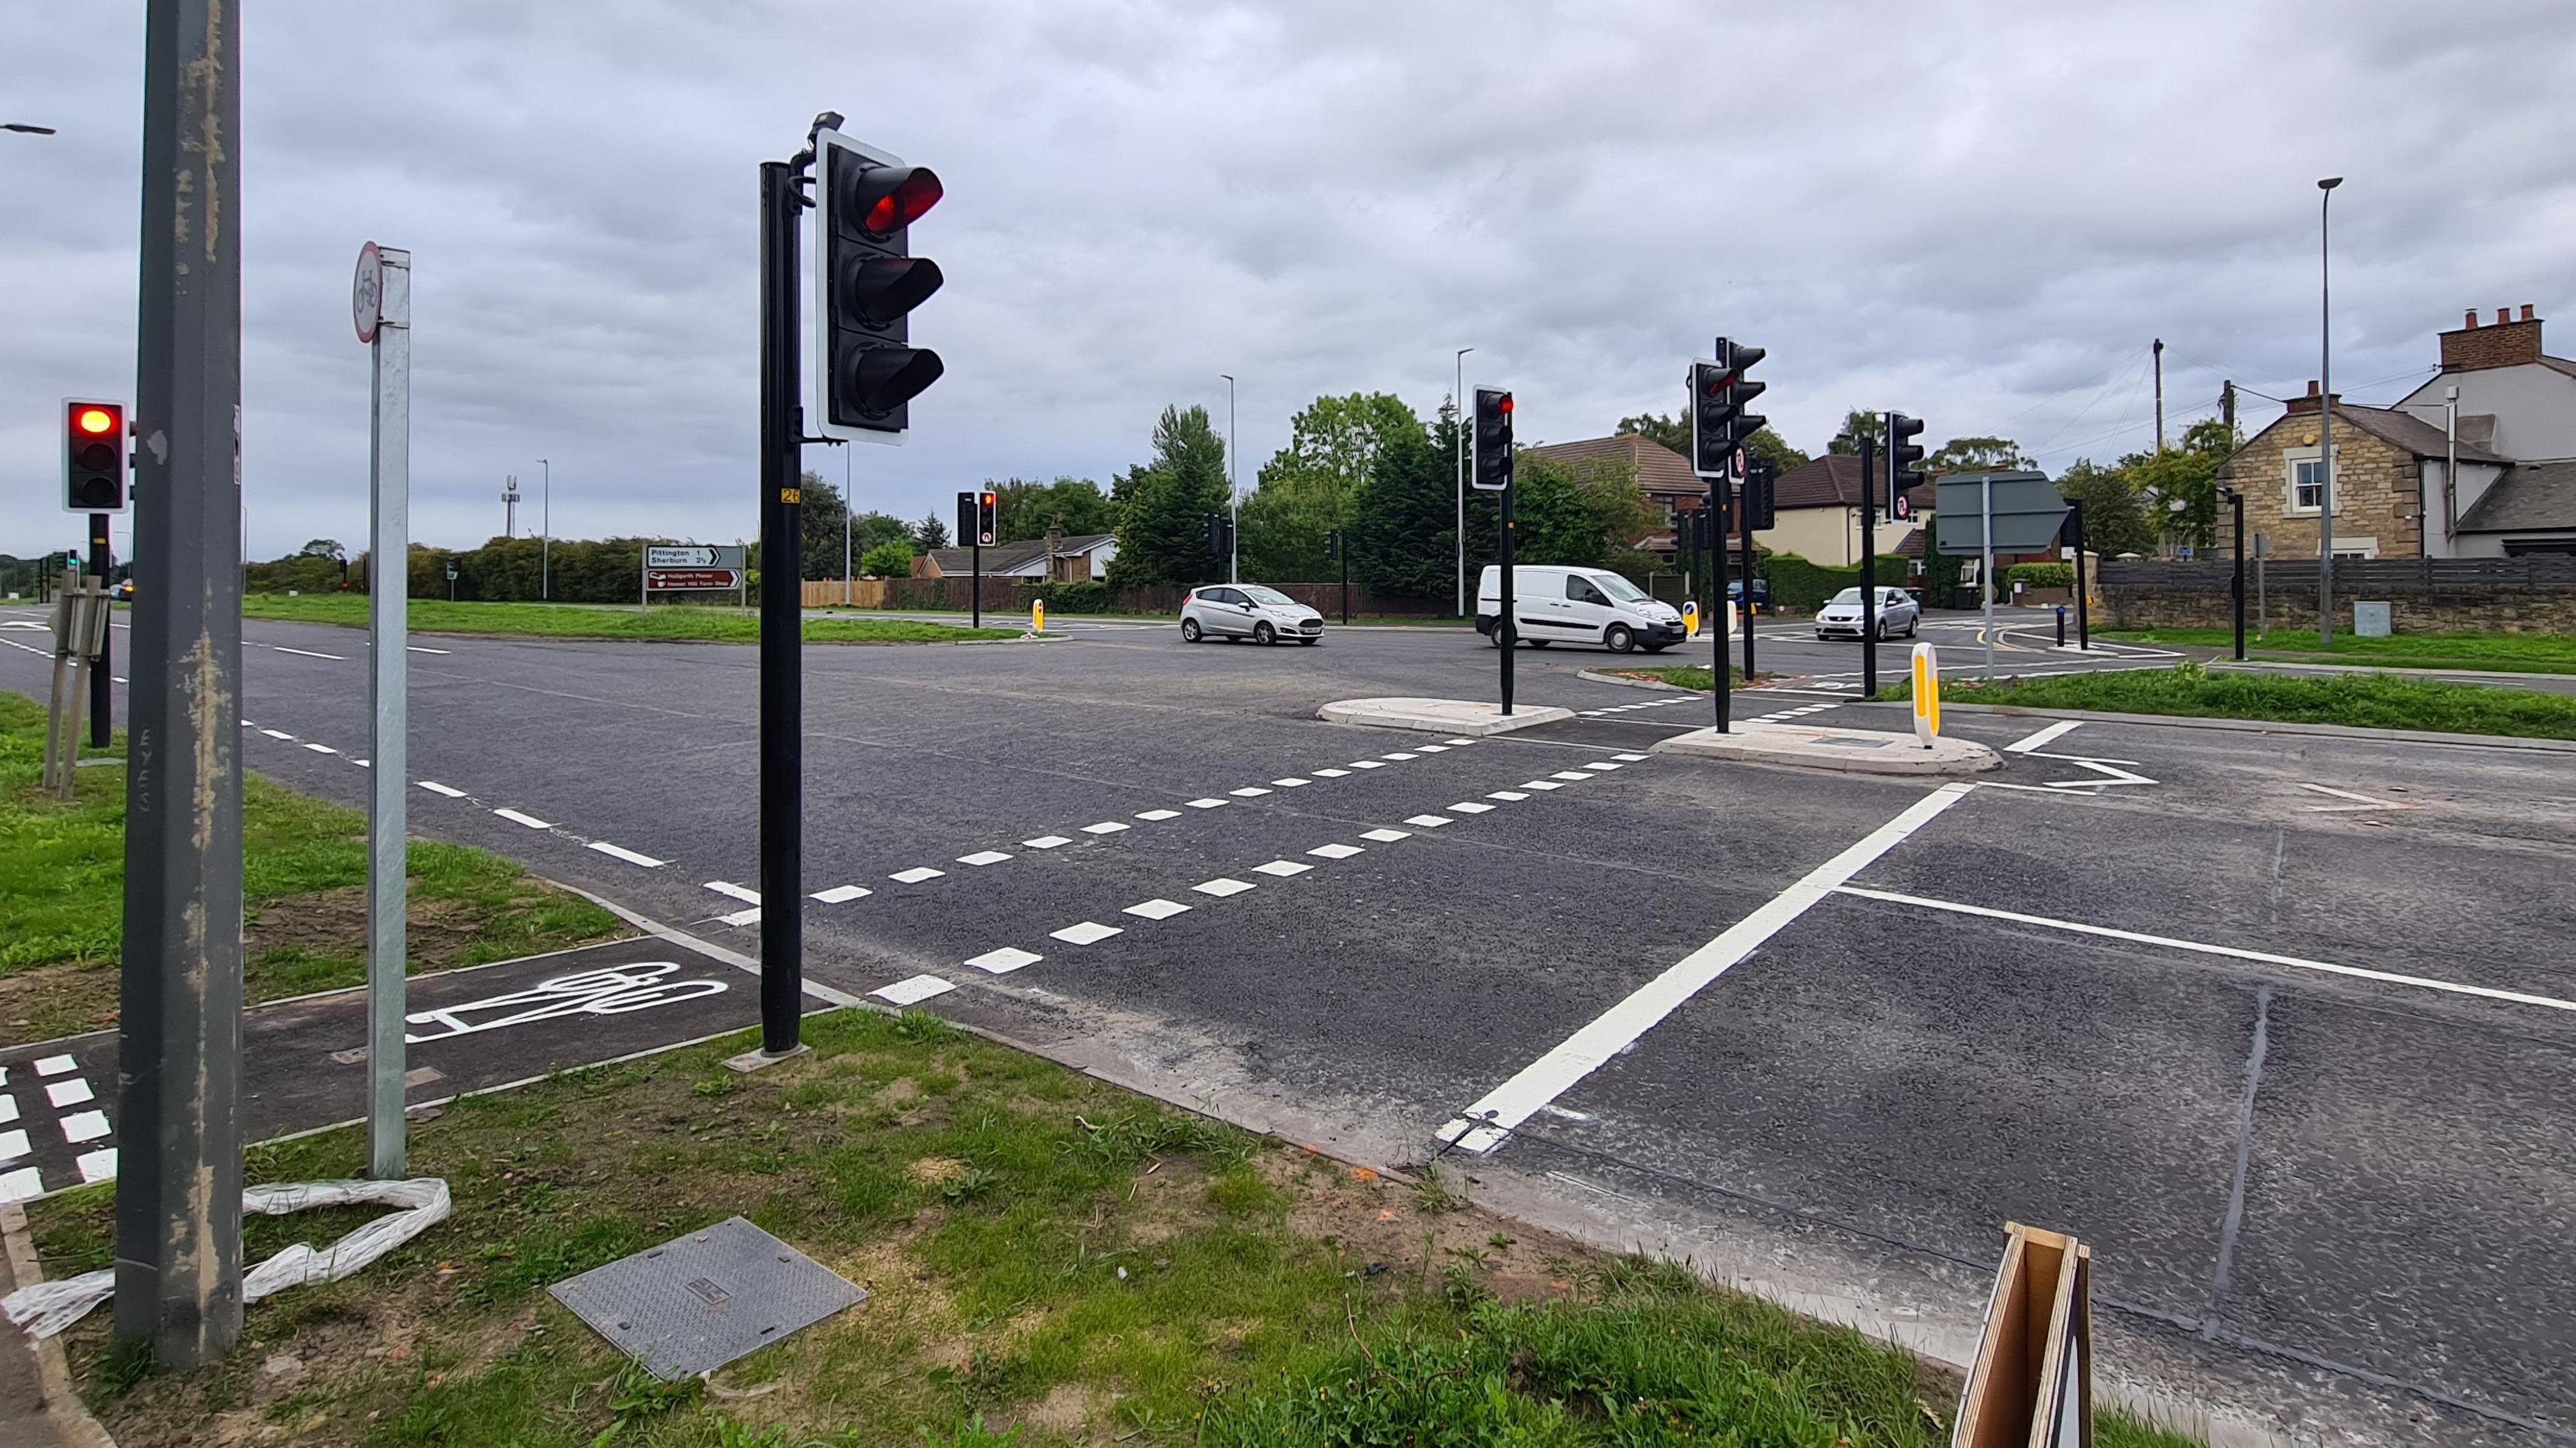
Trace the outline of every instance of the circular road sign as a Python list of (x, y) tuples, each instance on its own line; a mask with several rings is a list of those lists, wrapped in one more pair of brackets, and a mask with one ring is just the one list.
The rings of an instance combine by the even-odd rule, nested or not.
[(378, 246), (371, 241), (364, 244), (358, 257), (353, 281), (352, 306), (357, 339), (364, 343), (373, 343), (381, 318), (383, 286), (382, 263)]

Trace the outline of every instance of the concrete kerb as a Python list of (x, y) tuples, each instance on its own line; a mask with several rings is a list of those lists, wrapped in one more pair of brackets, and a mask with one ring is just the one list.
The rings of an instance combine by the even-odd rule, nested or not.
[(1664, 739), (1649, 746), (1649, 752), (1855, 773), (1898, 776), (1961, 775), (1988, 771), (2001, 767), (2001, 755), (1986, 745), (1953, 737), (1937, 737), (1930, 748), (1923, 747), (1912, 735), (1808, 725), (1747, 724), (1721, 735), (1712, 726)]
[(1506, 717), (1498, 704), (1478, 701), (1395, 697), (1332, 701), (1321, 706), (1317, 716), (1327, 722), (1483, 737), (1574, 718), (1571, 709), (1551, 706), (1522, 706)]
[(2386, 742), (2576, 754), (2576, 740), (2393, 729), (2300, 722), (2045, 708), (2029, 706), (1975, 704), (1943, 700), (1944, 713), (1973, 713), (2269, 734), (2307, 735)]
[[(74, 1386), (60, 1337), (35, 1338), (21, 1334), (21, 1344), (31, 1356), (44, 1421), (51, 1430), (50, 1441), (66, 1448), (116, 1448), (113, 1439), (88, 1411)], [(0, 1203), (0, 1251), (6, 1254), (0, 1277), (11, 1289), (36, 1285), (45, 1280), (22, 1205), (13, 1201)], [(24, 1430), (34, 1404), (0, 1403), (0, 1413), (18, 1416), (12, 1433)], [(18, 1333), (16, 1328), (0, 1323), (0, 1333)], [(0, 1380), (18, 1375), (5, 1373)]]

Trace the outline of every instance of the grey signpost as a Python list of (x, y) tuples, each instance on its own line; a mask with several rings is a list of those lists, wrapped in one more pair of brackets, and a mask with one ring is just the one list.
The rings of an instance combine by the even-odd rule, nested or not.
[(1994, 628), (1992, 612), (1994, 553), (2025, 553), (2049, 548), (2059, 536), (2071, 507), (2045, 475), (2035, 471), (1951, 474), (1938, 480), (1937, 511), (1940, 520), (1938, 551), (1945, 556), (1980, 556), (1980, 585), (1986, 643), (1986, 670), (1993, 673)]
[(369, 617), (372, 718), (368, 854), (369, 1130), (371, 1175), (394, 1180), (406, 1175), (405, 1106), (407, 979), (407, 698), (408, 420), (411, 383), (411, 254), (367, 243), (361, 250), (353, 283), (353, 318), (359, 338), (371, 351)]

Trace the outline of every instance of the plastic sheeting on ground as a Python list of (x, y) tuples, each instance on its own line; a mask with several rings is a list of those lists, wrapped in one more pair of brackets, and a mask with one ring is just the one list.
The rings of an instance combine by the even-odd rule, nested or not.
[[(355, 1229), (323, 1251), (299, 1242), (252, 1268), (243, 1276), (242, 1293), (246, 1304), (292, 1286), (336, 1280), (353, 1274), (451, 1214), (451, 1195), (443, 1179), (425, 1178), (396, 1181), (346, 1180), (256, 1186), (244, 1189), (244, 1212), (278, 1217), (313, 1208), (373, 1204), (401, 1208)], [(0, 1313), (38, 1339), (58, 1334), (114, 1294), (113, 1268), (20, 1288), (0, 1301)]]

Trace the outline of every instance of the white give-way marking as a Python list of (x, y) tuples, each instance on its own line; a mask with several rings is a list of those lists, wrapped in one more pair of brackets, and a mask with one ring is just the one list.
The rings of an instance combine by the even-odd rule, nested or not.
[(2037, 750), (2079, 727), (2084, 720), (2060, 720), (2045, 727), (2026, 737), (2004, 746), (2007, 752), (2026, 753)]
[(1820, 865), (1732, 927), (1625, 998), (1439, 1129), (1439, 1137), (1480, 1155), (1497, 1147), (1529, 1116), (1547, 1106), (1764, 943), (1972, 791), (1968, 783), (1942, 785), (1859, 842)]

